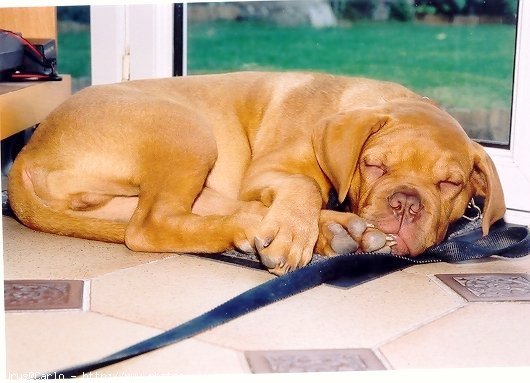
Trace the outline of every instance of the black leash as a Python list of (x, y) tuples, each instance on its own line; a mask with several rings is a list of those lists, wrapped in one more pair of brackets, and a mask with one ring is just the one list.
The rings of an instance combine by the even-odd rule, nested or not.
[(56, 378), (56, 379), (80, 377), (84, 374), (152, 351), (191, 337), (225, 323), (260, 308), (320, 285), (343, 277), (362, 272), (368, 268), (376, 268), (380, 265), (391, 266), (397, 269), (416, 264), (439, 262), (460, 262), (495, 255), (508, 258), (517, 258), (527, 255), (530, 251), (530, 235), (527, 227), (507, 224), (502, 221), (493, 226), (489, 235), (483, 237), (476, 221), (464, 224), (459, 228), (453, 228), (452, 233), (447, 240), (430, 248), (423, 255), (413, 258), (377, 253), (352, 253), (326, 258), (321, 258), (307, 266), (282, 276), (274, 278), (231, 299), (211, 310), (185, 323), (98, 360), (42, 375), (38, 379)]

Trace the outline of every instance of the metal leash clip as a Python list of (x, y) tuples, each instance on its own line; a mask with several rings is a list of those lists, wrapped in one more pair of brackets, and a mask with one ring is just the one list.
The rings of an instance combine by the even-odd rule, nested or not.
[(474, 222), (482, 218), (482, 212), (479, 206), (477, 206), (474, 200), (474, 198), (472, 198), (469, 203), (467, 209), (469, 210), (473, 209), (476, 214), (477, 215), (471, 217), (465, 214), (461, 217), (471, 222)]

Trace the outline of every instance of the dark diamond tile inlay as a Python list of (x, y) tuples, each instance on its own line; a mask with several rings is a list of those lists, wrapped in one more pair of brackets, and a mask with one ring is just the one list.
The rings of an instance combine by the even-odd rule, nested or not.
[(334, 349), (332, 350), (292, 350), (270, 351), (249, 351), (245, 352), (246, 358), (253, 373), (290, 373), (313, 372), (367, 371), (368, 370), (384, 370), (385, 368), (382, 363), (370, 349)]
[(530, 275), (517, 273), (513, 274), (506, 273), (492, 274), (476, 273), (478, 274), (440, 274), (435, 276), (467, 300), (471, 302), (486, 302), (509, 301), (530, 301)]
[(13, 280), (9, 281), (4, 281), (4, 298), (5, 310), (41, 310), (64, 309), (81, 309), (83, 298), (83, 281), (77, 280)]

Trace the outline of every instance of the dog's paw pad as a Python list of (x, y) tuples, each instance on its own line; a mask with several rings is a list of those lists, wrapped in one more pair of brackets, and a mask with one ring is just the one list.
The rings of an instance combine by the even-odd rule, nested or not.
[(356, 217), (351, 219), (347, 223), (346, 227), (349, 233), (353, 238), (360, 239), (367, 228), (373, 228), (373, 225), (369, 224), (366, 220)]
[(368, 228), (364, 234), (361, 241), (361, 247), (363, 251), (368, 252), (391, 253), (392, 249), (392, 246), (396, 245), (395, 236), (391, 234), (386, 234), (376, 229)]
[(329, 223), (328, 227), (333, 236), (330, 242), (331, 247), (335, 253), (340, 254), (354, 252), (359, 248), (359, 244), (351, 237), (344, 227), (337, 223)]
[(362, 235), (361, 246), (364, 252), (372, 252), (380, 249), (385, 246), (387, 241), (386, 234), (378, 230), (369, 229)]

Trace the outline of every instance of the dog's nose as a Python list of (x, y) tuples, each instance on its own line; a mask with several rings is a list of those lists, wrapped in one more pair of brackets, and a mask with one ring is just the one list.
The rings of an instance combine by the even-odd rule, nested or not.
[(401, 219), (404, 219), (411, 222), (418, 218), (423, 208), (420, 197), (417, 191), (412, 189), (409, 189), (396, 192), (389, 197), (388, 198), (388, 204), (392, 209), (395, 215)]

